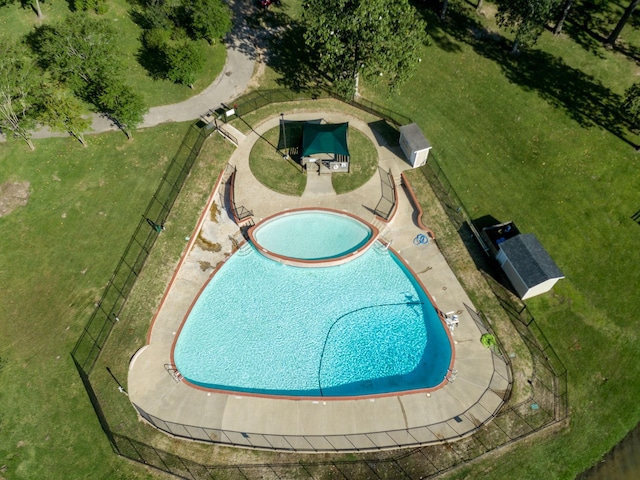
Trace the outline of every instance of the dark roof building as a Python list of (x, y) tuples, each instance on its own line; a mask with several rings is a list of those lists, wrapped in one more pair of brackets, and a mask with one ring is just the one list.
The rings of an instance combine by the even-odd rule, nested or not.
[(521, 234), (517, 227), (511, 221), (483, 229), (482, 236), (488, 244), (491, 251), (507, 276), (518, 294), (523, 300), (549, 291), (557, 281), (565, 277), (562, 272), (538, 240), (534, 234)]

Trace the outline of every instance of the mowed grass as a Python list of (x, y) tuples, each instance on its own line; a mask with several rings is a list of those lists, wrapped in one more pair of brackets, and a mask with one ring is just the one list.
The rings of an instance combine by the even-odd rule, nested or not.
[(306, 184), (306, 172), (303, 171), (301, 166), (297, 164), (290, 159), (285, 159), (282, 154), (274, 147), (278, 145), (279, 131), (279, 126), (269, 130), (262, 135), (253, 146), (249, 159), (249, 164), (251, 171), (257, 180), (265, 186), (276, 192), (288, 195), (297, 196), (301, 196), (304, 191)]
[(348, 132), (348, 145), (350, 156), (350, 172), (346, 173), (332, 173), (332, 184), (336, 194), (346, 193), (356, 189), (363, 185), (376, 173), (378, 164), (378, 157), (376, 149), (369, 138), (359, 131), (354, 128), (350, 128)]
[(187, 128), (186, 124), (171, 124), (135, 133), (132, 142), (119, 132), (87, 137), (91, 147), (85, 148), (70, 138), (35, 140), (37, 148), (33, 153), (20, 142), (0, 144), (0, 183), (30, 181), (29, 203), (0, 219), (0, 329), (2, 333), (0, 381), (0, 463), (3, 477), (15, 479), (51, 478), (149, 478), (149, 472), (114, 455), (100, 426), (70, 356), (71, 351), (155, 190), (170, 158), (177, 150)]
[[(367, 88), (363, 96), (411, 117), (421, 126), (443, 167), (473, 218), (490, 215), (501, 221), (514, 220), (523, 232), (535, 234), (567, 276), (550, 293), (526, 302), (568, 370), (571, 419), (568, 430), (516, 446), (509, 452), (465, 469), (458, 475), (475, 477), (474, 472), (482, 472), (482, 478), (523, 478), (571, 478), (594, 463), (640, 420), (640, 406), (635, 399), (640, 395), (639, 366), (635, 358), (640, 348), (636, 318), (640, 303), (637, 297), (640, 226), (630, 218), (640, 209), (640, 178), (637, 174), (640, 159), (629, 144), (639, 141), (621, 127), (619, 136), (612, 132), (617, 125), (598, 116), (598, 102), (602, 111), (635, 80), (636, 64), (618, 52), (601, 49), (595, 54), (576, 45), (569, 36), (555, 38), (545, 33), (540, 42), (544, 55), (533, 51), (534, 58), (550, 61), (537, 64), (537, 70), (527, 70), (528, 55), (515, 59), (501, 53), (509, 47), (489, 44), (444, 30), (433, 15), (428, 16), (433, 45), (425, 49), (420, 69), (398, 94), (390, 96), (381, 88)], [(585, 107), (585, 98), (593, 102), (593, 112)], [(479, 19), (468, 10), (469, 19)]]
[[(283, 158), (281, 153), (274, 148), (278, 143), (280, 128), (276, 127), (265, 132), (255, 144), (250, 154), (249, 163), (252, 172), (258, 181), (275, 192), (296, 196), (302, 195), (306, 186), (307, 173), (303, 171), (299, 165), (292, 160)], [(348, 143), (351, 156), (351, 171), (347, 173), (331, 173), (332, 184), (336, 194), (346, 193), (356, 189), (365, 184), (376, 172), (378, 163), (377, 152), (370, 140), (362, 133), (352, 127), (348, 133)], [(313, 102), (307, 102), (308, 107), (314, 107)], [(261, 109), (260, 113), (266, 113)]]
[[(193, 90), (187, 86), (176, 84), (168, 80), (154, 79), (138, 60), (141, 46), (140, 37), (143, 31), (131, 18), (131, 4), (126, 0), (114, 0), (108, 2), (108, 11), (103, 15), (88, 13), (91, 17), (108, 20), (116, 32), (116, 47), (121, 54), (123, 62), (124, 79), (131, 87), (142, 95), (148, 107), (170, 104), (185, 100), (198, 93), (211, 84), (224, 67), (226, 56), (225, 46), (219, 42), (213, 45), (201, 42), (206, 53), (204, 69), (197, 75)], [(11, 5), (0, 8), (0, 41), (18, 40), (40, 25), (35, 14), (30, 7), (22, 8), (19, 1)], [(52, 24), (62, 21), (69, 12), (69, 4), (65, 2), (40, 2), (44, 17), (42, 24)]]
[[(630, 217), (640, 209), (639, 156), (595, 116), (601, 92), (619, 95), (635, 80), (636, 65), (618, 51), (588, 50), (569, 35), (558, 38), (543, 34), (538, 50), (563, 62), (538, 64), (538, 71), (522, 70), (490, 45), (443, 28), (434, 15), (428, 15), (432, 45), (424, 50), (420, 70), (397, 95), (389, 96), (383, 89), (364, 87), (363, 96), (412, 117), (422, 128), (444, 168), (474, 219), (488, 214), (501, 221), (514, 220), (523, 232), (535, 233), (567, 276), (550, 293), (526, 302), (568, 370), (571, 419), (569, 428), (558, 433), (537, 436), (450, 475), (457, 478), (570, 478), (593, 463), (639, 421), (640, 368), (636, 358), (640, 347), (636, 318), (640, 227)], [(28, 205), (0, 219), (0, 329), (2, 333), (0, 382), (0, 463), (8, 469), (1, 475), (10, 478), (143, 478), (150, 473), (112, 454), (68, 355), (159, 180), (167, 155), (172, 155), (187, 126), (173, 125), (136, 133), (130, 143), (119, 133), (89, 138), (92, 146), (85, 150), (70, 139), (39, 140), (34, 154), (19, 143), (0, 146), (0, 182), (30, 180), (32, 193)], [(588, 125), (589, 109), (582, 108), (585, 96), (593, 102), (594, 121)], [(621, 136), (633, 142), (639, 140), (626, 132)], [(626, 41), (633, 38), (627, 27), (623, 33)]]

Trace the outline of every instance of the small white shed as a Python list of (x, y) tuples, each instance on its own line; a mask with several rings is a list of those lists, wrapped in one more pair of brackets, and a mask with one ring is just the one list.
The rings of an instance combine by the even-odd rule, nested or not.
[(520, 297), (524, 300), (549, 291), (559, 279), (565, 278), (563, 274), (555, 263), (533, 234), (519, 234), (500, 242), (496, 258)]
[(415, 123), (399, 127), (400, 133), (400, 138), (399, 143), (406, 157), (413, 168), (417, 168), (426, 164), (429, 151), (432, 147), (423, 134), (420, 127)]

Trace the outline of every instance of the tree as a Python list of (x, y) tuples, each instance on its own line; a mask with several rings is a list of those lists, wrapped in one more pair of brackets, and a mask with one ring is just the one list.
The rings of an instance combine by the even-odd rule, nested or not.
[(153, 29), (162, 29), (169, 30), (173, 29), (175, 25), (173, 20), (176, 16), (175, 10), (178, 8), (171, 2), (167, 2), (163, 0), (147, 0), (143, 2), (143, 8), (139, 13), (141, 21), (140, 23), (142, 28), (146, 30)]
[(30, 149), (34, 151), (35, 147), (32, 141), (30, 131), (35, 125), (35, 120), (37, 109), (37, 99), (36, 94), (41, 77), (41, 73), (23, 45), (5, 43), (0, 48), (0, 129), (6, 135), (7, 139), (20, 138), (26, 142)]
[[(23, 7), (29, 6), (33, 9), (36, 14), (39, 21), (41, 21), (44, 17), (41, 8), (39, 0), (20, 0)], [(12, 4), (17, 2), (19, 0), (0, 0), (0, 7)]]
[(168, 68), (167, 77), (171, 81), (187, 85), (192, 89), (198, 73), (203, 69), (205, 61), (205, 54), (200, 44), (192, 41), (189, 40), (167, 47), (166, 58)]
[(232, 13), (230, 7), (220, 0), (184, 0), (184, 12), (187, 19), (188, 27), (194, 39), (204, 39), (212, 44), (219, 40), (231, 30), (232, 23), (231, 19)]
[(627, 7), (618, 23), (605, 42), (606, 45), (613, 46), (622, 30), (628, 21), (634, 11), (637, 7), (640, 2), (640, 0), (631, 0), (630, 4)]
[(442, 5), (440, 16), (440, 21), (444, 21), (446, 17), (446, 15), (448, 8), (448, 0), (443, 0)]
[(426, 40), (426, 24), (421, 20), (416, 11), (406, 0), (311, 0), (304, 6), (303, 19), (306, 28), (304, 36), (305, 42), (311, 51), (317, 52), (319, 69), (331, 77), (335, 91), (345, 98), (353, 98), (357, 93), (358, 81), (360, 77), (370, 80), (383, 78), (391, 90), (395, 90), (410, 77), (417, 67), (421, 47)]
[(59, 86), (47, 88), (42, 105), (42, 110), (39, 117), (41, 122), (49, 126), (54, 130), (68, 133), (77, 139), (86, 147), (87, 144), (84, 138), (84, 132), (91, 126), (91, 121), (87, 118), (83, 116), (83, 108), (81, 102), (67, 91)]
[(562, 32), (563, 25), (568, 15), (573, 3), (573, 0), (564, 0), (564, 2), (561, 9), (561, 13), (555, 26), (553, 31), (554, 35), (558, 35)]
[(77, 12), (71, 14), (60, 23), (52, 26), (46, 25), (40, 27), (30, 35), (29, 41), (37, 55), (42, 66), (48, 70), (58, 82), (67, 84), (79, 95), (86, 97), (94, 84), (102, 79), (117, 77), (122, 68), (115, 42), (116, 34), (108, 21), (89, 18), (85, 12)]
[(498, 5), (497, 20), (499, 25), (503, 27), (507, 27), (516, 34), (512, 48), (512, 53), (518, 53), (520, 45), (533, 45), (546, 26), (547, 22), (552, 19), (558, 10), (561, 0), (499, 0)]
[(640, 83), (635, 83), (625, 92), (625, 96), (622, 105), (622, 111), (625, 117), (629, 122), (632, 129), (636, 129), (640, 128)]
[(99, 14), (103, 14), (108, 10), (108, 6), (105, 0), (71, 0), (71, 4), (74, 11), (88, 11), (92, 10)]
[(100, 93), (98, 98), (97, 105), (112, 118), (121, 130), (125, 133), (128, 138), (132, 138), (131, 131), (137, 127), (143, 121), (144, 117), (148, 110), (141, 95), (133, 91), (132, 88), (120, 81), (106, 78), (104, 83), (99, 89)]

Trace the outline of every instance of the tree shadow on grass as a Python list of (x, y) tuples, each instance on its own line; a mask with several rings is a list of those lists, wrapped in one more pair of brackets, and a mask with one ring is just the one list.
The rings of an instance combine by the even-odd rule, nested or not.
[[(584, 0), (575, 2), (563, 27), (562, 33), (569, 37), (586, 51), (601, 59), (606, 58), (604, 53), (607, 49), (605, 42), (619, 21), (626, 3), (622, 2), (604, 2), (596, 0)], [(625, 38), (619, 38), (615, 45), (614, 49), (634, 61), (640, 63), (640, 48), (625, 42)], [(629, 27), (637, 28), (640, 24), (639, 16), (633, 16), (628, 21)]]
[(429, 36), (429, 43), (434, 44), (440, 49), (444, 51), (453, 53), (461, 51), (460, 43), (453, 40), (456, 36), (451, 34), (452, 31), (456, 31), (461, 16), (460, 7), (457, 3), (450, 5), (446, 19), (441, 22), (439, 15), (442, 3), (438, 0), (415, 0), (411, 2), (416, 8), (419, 14), (427, 24), (427, 32)]
[[(613, 47), (614, 50), (620, 53), (640, 65), (640, 45), (633, 45), (623, 36), (626, 30), (623, 30), (623, 35), (620, 36)], [(636, 30), (640, 29), (640, 16), (637, 9), (629, 20), (626, 28)], [(637, 42), (636, 38), (632, 39)], [(614, 29), (612, 25), (610, 29)]]
[(627, 138), (628, 125), (620, 112), (621, 96), (613, 92), (594, 77), (568, 65), (562, 59), (542, 50), (524, 50), (518, 55), (511, 55), (509, 42), (499, 34), (489, 31), (475, 18), (475, 14), (467, 14), (463, 9), (452, 12), (451, 21), (442, 24), (441, 29), (448, 35), (471, 46), (476, 53), (497, 63), (510, 81), (528, 91), (534, 91), (544, 100), (555, 107), (564, 111), (581, 126), (588, 127), (598, 126), (605, 129), (633, 147), (638, 146)]
[(481, 45), (475, 45), (476, 51), (498, 63), (509, 80), (527, 90), (534, 91), (547, 102), (557, 108), (563, 110), (582, 127), (600, 126), (635, 148), (635, 144), (626, 138), (626, 126), (619, 109), (623, 99), (592, 76), (568, 65), (560, 58), (540, 50), (527, 50), (517, 56), (513, 56), (498, 48), (486, 48)]
[(627, 43), (622, 39), (618, 39), (613, 49), (617, 51), (638, 64), (640, 64), (640, 47), (635, 46)]
[(311, 90), (318, 86), (326, 83), (326, 78), (320, 71), (315, 60), (315, 56), (306, 45), (304, 39), (304, 27), (296, 23), (289, 28), (270, 38), (270, 54), (266, 63), (275, 71), (281, 75), (277, 83), (294, 91)]
[(162, 80), (167, 78), (167, 74), (169, 67), (166, 61), (166, 56), (159, 52), (148, 49), (143, 46), (137, 51), (136, 58), (138, 62), (147, 72), (152, 79), (157, 80)]
[(604, 58), (604, 54), (605, 48), (603, 44), (606, 39), (603, 33), (607, 31), (609, 21), (615, 22), (610, 7), (606, 4), (590, 0), (586, 0), (577, 5), (573, 6), (563, 27), (562, 32), (569, 37), (586, 51), (601, 59)]

